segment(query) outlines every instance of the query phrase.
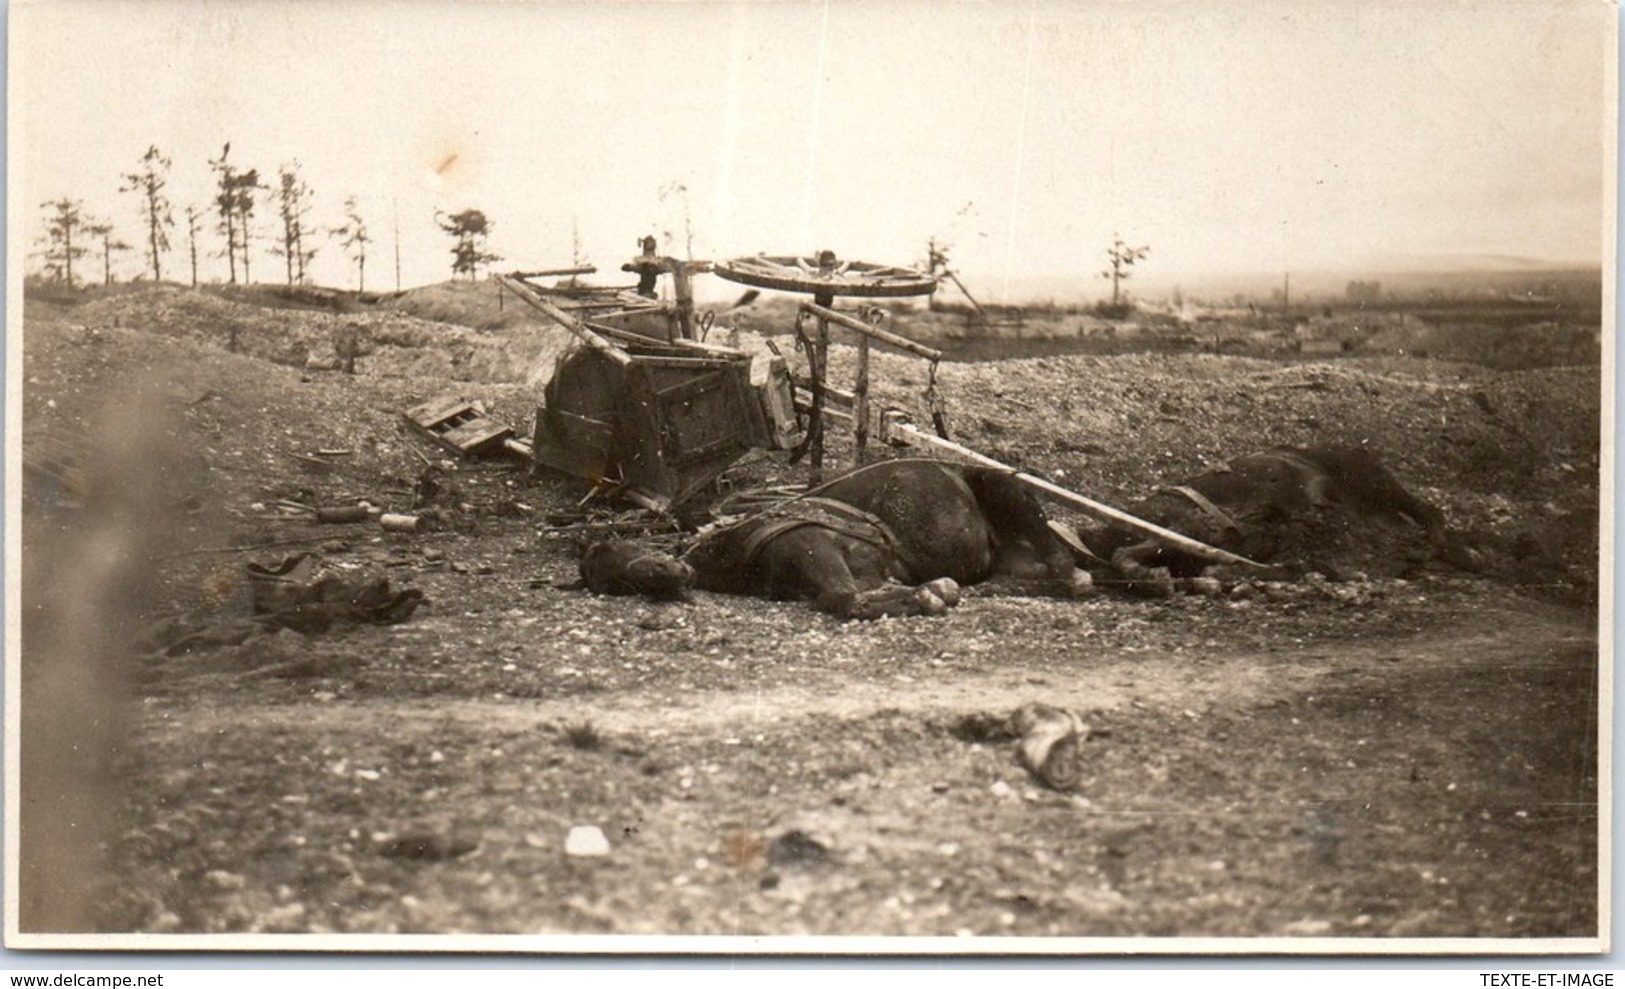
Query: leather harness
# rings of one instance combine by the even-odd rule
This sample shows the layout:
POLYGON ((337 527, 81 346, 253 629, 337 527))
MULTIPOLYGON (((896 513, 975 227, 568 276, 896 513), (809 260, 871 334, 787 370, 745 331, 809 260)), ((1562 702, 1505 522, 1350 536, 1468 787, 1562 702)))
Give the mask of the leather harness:
POLYGON ((1161 491, 1182 496, 1220 525, 1224 529, 1232 532, 1239 537, 1245 532, 1236 521, 1200 492, 1188 486, 1169 486, 1161 489, 1161 491))
POLYGON ((750 533, 744 544, 744 566, 750 566, 769 542, 785 533, 804 526, 817 526, 894 553, 899 551, 899 542, 890 528, 875 515, 843 502, 821 497, 802 497, 786 504, 779 509, 770 509, 762 515, 794 510, 796 514, 767 521, 750 533))

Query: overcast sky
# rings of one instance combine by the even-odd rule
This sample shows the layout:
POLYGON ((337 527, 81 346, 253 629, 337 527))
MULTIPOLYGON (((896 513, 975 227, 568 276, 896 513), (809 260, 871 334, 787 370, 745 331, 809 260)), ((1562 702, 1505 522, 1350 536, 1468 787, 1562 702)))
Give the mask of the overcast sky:
MULTIPOLYGON (((1087 293, 1110 292, 1097 275, 1114 232, 1153 249, 1144 269, 1163 278, 1221 270, 1300 271, 1390 256, 1485 253, 1597 264, 1603 257, 1612 96, 1613 6, 1598 0, 1571 2, 1027 2, 451 2, 447 0, 13 0, 10 42, 13 205, 39 234, 40 201, 69 196, 139 240, 138 200, 117 188, 151 143, 174 159, 170 194, 178 207, 210 202, 209 160, 230 140, 232 161, 268 175, 297 158, 315 195, 315 223, 337 224, 345 196, 356 195, 375 239, 368 287, 392 288, 396 217, 406 286, 448 277, 450 239, 435 228, 434 211, 484 210, 505 269, 568 263, 574 230, 587 257, 613 272, 651 231, 675 254, 709 258, 832 248, 849 259, 918 264, 929 236, 948 241, 960 271, 990 297, 1019 294, 1023 277, 1074 275, 1087 293)), ((353 271, 336 244, 325 244, 313 269, 320 283, 353 283, 353 271)), ((280 279, 281 261, 262 251, 253 260, 256 280, 280 279)), ((177 233, 165 276, 185 277, 184 232, 177 233)), ((226 276, 211 224, 204 277, 226 276)), ((277 221, 268 201, 257 216, 267 247, 277 221)))

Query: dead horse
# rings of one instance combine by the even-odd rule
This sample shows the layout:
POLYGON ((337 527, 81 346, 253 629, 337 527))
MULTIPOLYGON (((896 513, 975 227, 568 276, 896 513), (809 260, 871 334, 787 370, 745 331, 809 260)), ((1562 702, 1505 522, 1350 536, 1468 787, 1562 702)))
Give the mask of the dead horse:
MULTIPOLYGON (((1280 530, 1284 525, 1333 509, 1353 514, 1404 519, 1421 528, 1435 553, 1444 561, 1471 570, 1472 556, 1447 529, 1443 512, 1410 492, 1364 447, 1329 447, 1278 448, 1235 458, 1222 467, 1159 490, 1128 509, 1131 514, 1216 546, 1262 562, 1274 560, 1280 550, 1280 530)), ((1170 579, 1197 577, 1208 563, 1126 527, 1111 527, 1088 538, 1090 548, 1138 590, 1164 594, 1173 589, 1170 579)))
POLYGON ((847 618, 873 618, 885 615, 938 614, 957 599, 958 586, 982 583, 996 577, 1037 582, 1042 590, 1068 597, 1087 592, 1090 575, 1076 569, 1072 555, 1054 534, 1035 498, 1011 472, 928 459, 901 459, 870 464, 740 522, 706 534, 683 557, 696 573, 696 587, 719 592, 789 599, 809 598, 819 610, 847 618))

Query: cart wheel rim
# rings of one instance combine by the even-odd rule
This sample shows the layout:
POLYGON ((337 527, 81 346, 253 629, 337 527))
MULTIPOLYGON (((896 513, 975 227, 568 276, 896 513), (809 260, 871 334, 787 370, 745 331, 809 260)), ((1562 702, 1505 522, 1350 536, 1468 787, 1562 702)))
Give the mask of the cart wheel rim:
POLYGON ((938 283, 933 276, 913 269, 854 261, 840 261, 832 268, 820 268, 818 257, 770 256, 755 256, 715 262, 712 269, 715 274, 727 280, 762 288, 829 296, 895 297, 926 295, 935 291, 938 283))

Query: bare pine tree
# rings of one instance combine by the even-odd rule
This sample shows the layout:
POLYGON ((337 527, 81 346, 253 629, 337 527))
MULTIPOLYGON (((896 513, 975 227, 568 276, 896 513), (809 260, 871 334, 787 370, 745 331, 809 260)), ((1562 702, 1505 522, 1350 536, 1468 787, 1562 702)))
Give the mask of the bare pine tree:
POLYGON ((1149 253, 1149 246, 1129 247, 1119 235, 1114 234, 1113 246, 1108 250, 1109 268, 1101 272, 1101 277, 1111 279, 1113 288, 1112 307, 1120 307, 1120 282, 1131 278, 1130 268, 1149 253))
POLYGON ((204 213, 194 205, 189 205, 186 209, 186 216, 188 228, 190 262, 191 274, 191 285, 194 289, 198 283, 198 260, 197 245, 198 221, 204 213))
POLYGON ((359 213, 356 197, 351 195, 346 198, 344 206, 344 223, 331 229, 332 235, 338 238, 341 246, 349 257, 356 261, 358 273, 358 292, 365 292, 365 268, 367 257, 367 245, 373 242, 359 213))
POLYGON ((310 211, 311 190, 300 175, 300 163, 296 160, 280 169, 277 196, 278 209, 282 224, 281 244, 272 251, 285 259, 289 286, 306 281, 306 267, 316 252, 316 247, 305 248, 305 218, 310 211))
POLYGON ((131 250, 131 245, 121 239, 112 239, 113 228, 110 223, 96 222, 87 222, 82 229, 87 235, 101 241, 104 264, 104 286, 111 286, 114 282, 111 269, 111 258, 114 252, 121 252, 131 250))
POLYGON ((251 281, 249 262, 250 226, 256 204, 256 193, 266 188, 259 180, 257 169, 239 170, 229 162, 230 144, 229 140, 223 147, 220 157, 208 162, 217 175, 217 193, 214 203, 221 218, 219 229, 227 239, 226 255, 228 259, 231 283, 236 285, 238 260, 242 263, 244 283, 251 281))
POLYGON ((237 284, 237 246, 236 215, 234 191, 238 172, 228 160, 230 145, 229 140, 224 146, 219 158, 208 161, 210 166, 217 174, 217 192, 214 202, 221 219, 219 229, 226 239, 226 255, 228 259, 231 284, 237 284))
POLYGON ((245 284, 251 284, 250 263, 250 248, 252 240, 252 223, 256 204, 256 192, 267 188, 258 181, 257 170, 250 170, 239 175, 236 206, 238 214, 239 250, 243 266, 245 284))
POLYGON ((83 201, 64 198, 40 204, 48 211, 44 255, 48 270, 59 280, 65 281, 69 289, 75 286, 73 263, 89 251, 83 244, 87 219, 83 216, 83 201))
POLYGON ((121 186, 120 191, 138 193, 142 198, 142 210, 147 224, 147 251, 154 281, 162 280, 161 256, 170 249, 167 231, 174 226, 170 203, 163 191, 167 183, 171 160, 162 154, 156 145, 152 145, 141 158, 138 170, 124 175, 125 184, 121 186))

